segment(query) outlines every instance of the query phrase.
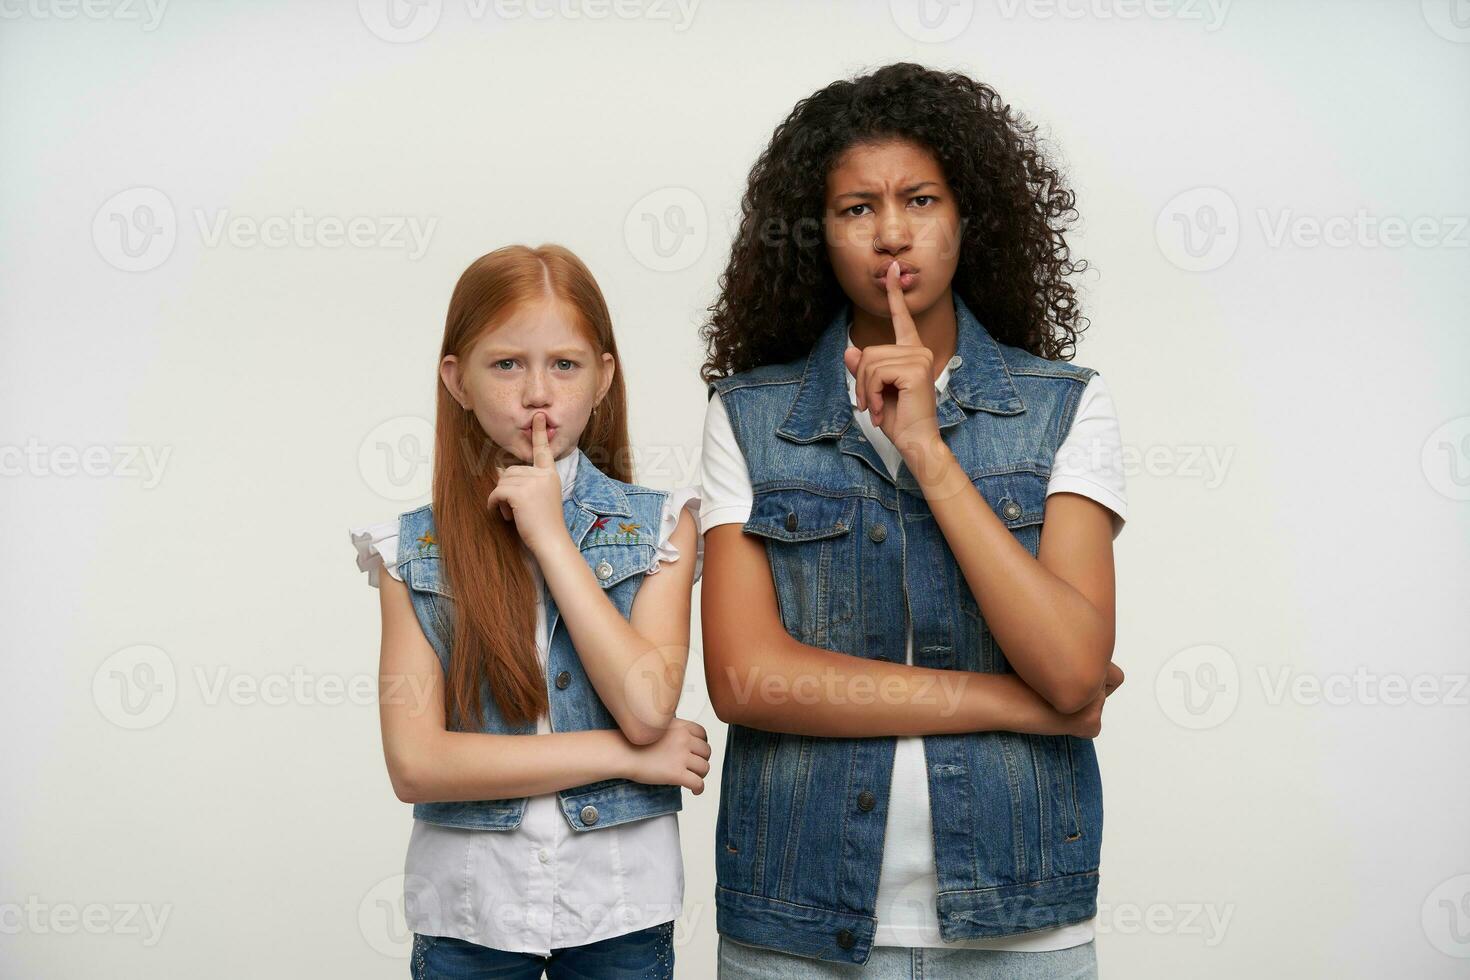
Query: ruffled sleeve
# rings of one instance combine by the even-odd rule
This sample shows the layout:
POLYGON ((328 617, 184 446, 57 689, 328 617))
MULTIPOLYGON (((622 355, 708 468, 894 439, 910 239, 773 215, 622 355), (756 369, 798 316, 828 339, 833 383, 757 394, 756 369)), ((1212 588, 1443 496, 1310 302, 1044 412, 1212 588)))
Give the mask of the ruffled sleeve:
MULTIPOLYGON (((702 493, 700 486, 696 484, 670 490, 664 504, 654 562, 646 574, 655 574, 663 561, 674 562, 680 558, 680 551, 670 540, 684 510, 688 509, 697 529, 702 493)), ((704 546, 704 536, 696 531, 696 552, 694 570, 694 581, 698 581, 702 573, 704 546)))
POLYGON ((350 529, 351 540, 357 551, 357 565, 359 569, 368 572, 370 586, 379 588, 379 573, 386 568, 393 578, 402 581, 402 577, 397 570, 398 533, 399 527, 398 519, 393 520, 350 529))

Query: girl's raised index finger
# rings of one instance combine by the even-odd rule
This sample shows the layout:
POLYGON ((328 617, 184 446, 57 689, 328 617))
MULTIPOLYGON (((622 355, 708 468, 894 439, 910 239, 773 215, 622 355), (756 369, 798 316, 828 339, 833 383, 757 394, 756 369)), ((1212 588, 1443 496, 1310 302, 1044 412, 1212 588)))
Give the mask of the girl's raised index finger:
POLYGON ((906 301, 899 283, 899 263, 895 260, 890 266, 885 274, 886 293, 890 310, 896 345, 914 346, 922 344, 915 325, 907 309, 906 301))
POLYGON ((546 417, 544 413, 539 412, 533 416, 532 431, 533 463, 536 467, 543 468, 555 467, 554 460, 547 441, 545 422, 546 417))

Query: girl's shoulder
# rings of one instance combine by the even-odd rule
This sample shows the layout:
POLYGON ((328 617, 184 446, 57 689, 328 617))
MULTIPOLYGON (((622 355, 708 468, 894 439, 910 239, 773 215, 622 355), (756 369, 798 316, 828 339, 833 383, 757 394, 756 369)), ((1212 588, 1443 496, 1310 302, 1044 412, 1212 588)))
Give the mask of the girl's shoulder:
POLYGON ((355 550, 357 567, 369 573, 369 586, 378 587, 380 574, 384 569, 395 579, 402 581, 402 575, 399 570, 401 554, 400 541, 408 540, 412 553, 421 556, 437 556, 438 549, 431 507, 426 504, 388 520, 349 528, 350 538, 355 550))

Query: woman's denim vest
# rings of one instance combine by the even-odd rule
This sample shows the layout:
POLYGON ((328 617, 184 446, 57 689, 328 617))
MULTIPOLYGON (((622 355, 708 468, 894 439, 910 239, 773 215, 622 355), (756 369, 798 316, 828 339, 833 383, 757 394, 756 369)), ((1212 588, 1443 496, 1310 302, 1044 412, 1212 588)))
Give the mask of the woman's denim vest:
MULTIPOLYGON (((654 557, 667 492, 625 483, 604 475, 579 449, 572 493, 562 504, 567 530, 610 600, 626 619, 654 557)), ((452 643, 452 595, 441 566, 439 543, 430 504, 400 515, 397 566, 409 590, 415 614, 448 677, 452 643)), ((565 732, 619 727, 586 675, 548 587, 541 588, 549 637, 547 681, 552 731, 565 732)), ((643 784, 620 778, 610 778, 558 791, 560 806, 572 829, 580 831, 599 829, 682 809, 681 786, 643 784)), ((468 829, 507 830, 520 826, 527 797, 512 799, 418 803, 412 808, 415 819, 468 829)), ((512 726, 502 718, 487 685, 482 690, 484 708, 480 732, 500 734, 535 734, 535 722, 512 726)))
MULTIPOLYGON (((806 358, 758 367, 714 381, 747 464, 755 499, 743 531, 764 540, 784 626, 800 642, 865 658, 904 663, 907 631, 912 624, 914 665, 954 671, 1011 672, 911 471, 901 464, 896 481, 854 420, 843 359, 851 307, 835 316, 806 358)), ((735 940, 823 960, 866 963, 874 934, 876 896, 888 808, 910 804, 889 796, 896 739, 820 737, 773 733, 732 724, 729 729, 716 828, 717 928, 735 940)), ((938 883, 938 921, 943 941, 1004 936, 1085 920, 1095 914, 1103 815, 1100 775, 1092 741, 1083 738, 987 731, 924 737, 938 883)), ((936 407, 942 437, 994 514, 1033 556, 1038 552, 1049 473, 1093 369, 1041 358, 995 341, 956 295, 957 357, 936 407)))

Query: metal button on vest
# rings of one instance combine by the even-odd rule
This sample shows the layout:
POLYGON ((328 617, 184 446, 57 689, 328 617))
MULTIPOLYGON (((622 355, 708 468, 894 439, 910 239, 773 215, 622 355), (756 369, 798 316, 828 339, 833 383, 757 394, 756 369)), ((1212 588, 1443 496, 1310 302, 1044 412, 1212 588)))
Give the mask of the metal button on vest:
POLYGON ((874 808, 876 801, 874 794, 865 790, 859 793, 857 800, 858 807, 863 811, 870 811, 874 808))
POLYGON ((963 358, 959 355, 953 355, 946 365, 951 370, 958 368, 962 364, 963 358))
POLYGON ((838 931, 836 935, 836 941, 839 947, 843 949, 851 949, 855 944, 855 938, 853 934, 850 930, 844 928, 838 931))
POLYGON ((874 525, 869 529, 868 536, 874 542, 882 542, 886 537, 886 526, 880 523, 874 525))
POLYGON ((599 815, 595 806, 588 805, 583 807, 580 813, 580 817, 583 823, 590 826, 596 823, 599 819, 599 815))
POLYGON ((786 529, 793 532, 797 530, 798 526, 798 516, 793 512, 788 514, 785 523, 786 529))
POLYGON ((1003 513, 1007 519, 1014 519, 1020 516, 1021 512, 1021 508, 1019 504, 1012 500, 1007 500, 1003 507, 1003 513))
POLYGON ((601 560, 595 568, 595 574, 601 580, 605 580, 611 577, 613 573, 613 567, 607 560, 601 560))
POLYGON ((569 685, 571 681, 571 677, 568 671, 563 670, 559 672, 555 679, 555 685, 560 690, 565 690, 569 685))

